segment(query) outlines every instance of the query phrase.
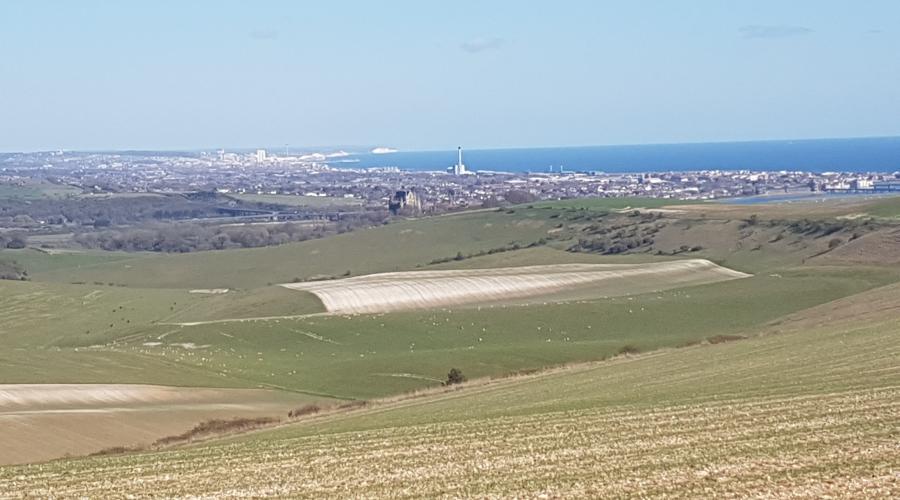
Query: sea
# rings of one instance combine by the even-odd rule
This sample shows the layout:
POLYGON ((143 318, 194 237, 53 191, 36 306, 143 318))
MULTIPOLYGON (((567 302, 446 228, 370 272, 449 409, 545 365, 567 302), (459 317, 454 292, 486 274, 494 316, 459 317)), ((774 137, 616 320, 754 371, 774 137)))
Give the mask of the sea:
MULTIPOLYGON (((900 171, 900 137, 797 140, 608 146, 520 148, 512 149, 464 149, 464 164, 471 171, 526 172, 597 172, 610 173, 724 170, 834 172, 877 172, 892 173, 900 171)), ((389 167, 415 171, 441 171, 457 163, 457 150, 446 151, 405 151, 377 154, 366 152, 330 159, 326 162, 333 167, 360 168, 389 167)))

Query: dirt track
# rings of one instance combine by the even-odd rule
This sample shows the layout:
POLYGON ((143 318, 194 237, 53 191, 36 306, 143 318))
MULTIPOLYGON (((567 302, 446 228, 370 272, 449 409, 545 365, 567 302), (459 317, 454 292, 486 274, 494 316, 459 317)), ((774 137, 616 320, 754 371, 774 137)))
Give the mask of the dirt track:
POLYGON ((39 461, 62 457, 67 454, 78 455, 90 453, 114 446, 129 446, 147 444, 159 438, 183 432, 202 421, 214 418, 277 416, 310 399, 304 396, 265 390, 237 389, 186 388, 120 384, 0 384, 0 465, 39 461))
POLYGON ((284 284, 286 288, 308 291, 318 296, 329 312, 344 314, 385 312, 546 296, 578 289, 603 288, 603 295, 621 295, 646 290, 649 283, 653 289, 662 289, 742 278, 748 275, 716 265, 702 258, 676 261, 641 264, 567 264, 467 270, 392 272, 330 281, 284 284), (631 287, 634 282, 640 282, 641 286, 631 287))

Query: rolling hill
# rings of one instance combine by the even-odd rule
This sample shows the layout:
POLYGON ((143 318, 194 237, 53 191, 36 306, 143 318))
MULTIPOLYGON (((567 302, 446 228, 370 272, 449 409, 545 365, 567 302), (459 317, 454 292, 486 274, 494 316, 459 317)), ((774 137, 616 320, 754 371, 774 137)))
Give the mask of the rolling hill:
MULTIPOLYGON (((601 367, 632 366, 616 356, 647 353, 645 362, 670 353, 699 364, 704 353, 737 352, 758 340, 699 348, 693 346, 749 337, 812 323, 813 312, 855 311, 868 306, 858 294, 877 293, 886 319, 896 312, 887 289, 900 279, 898 225, 887 217, 855 216, 868 208, 853 204, 740 207, 718 204, 676 205, 619 201, 614 204, 587 201, 541 204, 404 221, 326 238, 275 247, 175 255, 4 250, 0 257, 14 259, 28 269, 32 281, 0 281, 0 384, 150 384, 163 386, 277 390, 291 403, 373 401, 438 388, 452 366, 480 382, 520 373, 615 359, 601 367), (317 289, 352 290, 390 276, 393 283, 450 277, 481 280, 536 279, 523 269, 638 270, 644 274, 586 282, 577 286, 540 288, 521 296, 461 296, 448 302, 372 310, 334 310, 317 289), (645 273, 652 269, 677 268, 691 262, 704 262, 705 268, 747 277, 723 281, 698 273, 645 273)), ((678 376, 657 366, 644 381, 616 382, 625 394, 661 375, 677 382, 678 376)), ((838 331, 827 320, 797 335, 811 343, 817 331, 838 331)), ((876 325, 865 314, 857 319, 877 336, 888 320, 876 325)), ((141 438, 144 445, 161 436, 162 428, 141 438)), ((125 425, 138 425, 124 413, 114 420, 125 425)), ((416 425, 435 421, 430 409, 416 425)), ((437 283, 456 294, 460 284, 437 283)), ((748 399, 757 388, 755 381, 744 390, 748 399)), ((78 449, 96 452, 101 442, 78 449)), ((190 430, 190 419, 183 419, 180 431, 190 430)), ((108 405, 78 410, 108 411, 108 405)), ((683 365, 688 372, 709 367, 683 365)), ((608 394, 587 400, 600 404, 608 394)), ((508 382, 492 382, 484 387, 500 387, 508 382)), ((719 366, 718 354, 706 362, 719 366)), ((502 408, 515 417, 514 405, 502 408)), ((734 397, 743 393, 734 381, 734 397)), ((548 381, 571 369, 561 368, 548 381)))
POLYGON ((843 300, 840 308, 853 307, 858 315, 835 320, 824 328, 808 329, 808 322, 819 320, 817 308, 796 315, 748 340, 702 345, 579 365, 538 374, 493 381, 476 381, 463 388, 416 398, 382 402, 367 409, 310 418, 295 424, 209 444, 153 453, 54 462, 46 465, 0 468, 0 490, 12 495, 108 495, 128 491, 134 494, 228 496, 380 496, 401 494, 413 496, 601 496, 690 497, 727 496, 820 497, 826 496, 885 497, 897 495, 897 421, 900 416, 900 366, 896 358, 900 340, 895 297, 900 291, 895 284, 843 300), (894 305, 890 311, 878 306, 886 302, 894 305))

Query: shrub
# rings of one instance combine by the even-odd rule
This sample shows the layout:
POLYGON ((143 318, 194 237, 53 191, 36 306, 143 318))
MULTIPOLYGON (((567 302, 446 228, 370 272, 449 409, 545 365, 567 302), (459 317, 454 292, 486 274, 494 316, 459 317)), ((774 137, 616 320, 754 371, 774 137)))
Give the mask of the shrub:
POLYGON ((159 439, 152 444, 155 446, 164 446, 201 437, 232 432, 245 431, 277 423, 279 419, 268 417, 260 417, 256 418, 237 418, 229 420, 215 419, 202 422, 190 430, 178 435, 164 437, 159 439))
POLYGON ((0 279, 5 280, 28 280, 28 274, 24 267, 14 260, 0 260, 0 279))
POLYGON ((17 235, 11 238, 6 245, 7 248, 12 249, 22 249, 26 248, 27 244, 27 238, 23 236, 17 235))
POLYGON ((711 344, 718 344, 722 343, 735 341, 742 340, 746 339, 747 337, 739 335, 715 335, 706 339, 707 342, 711 344))
POLYGON ((639 353, 641 351, 635 345, 627 344, 619 349, 618 354, 623 355, 630 355, 639 353))
POLYGON ((365 401, 361 400, 348 401, 350 402, 343 403, 337 406, 337 409, 342 410, 354 410, 364 408, 369 404, 365 401))
POLYGON ((462 371, 457 368, 452 368, 448 373, 446 382, 443 384, 448 386, 450 385, 459 384, 466 381, 466 377, 463 375, 462 371))
POLYGON ((288 417, 295 418, 307 415, 312 415, 320 412, 321 410, 320 406, 313 404, 308 404, 289 411, 288 417))

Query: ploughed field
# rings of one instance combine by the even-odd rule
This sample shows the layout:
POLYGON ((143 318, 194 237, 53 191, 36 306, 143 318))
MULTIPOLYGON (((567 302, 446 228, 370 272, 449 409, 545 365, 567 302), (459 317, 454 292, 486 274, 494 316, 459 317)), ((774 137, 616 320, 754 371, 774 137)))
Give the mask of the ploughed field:
POLYGON ((310 418, 293 425, 197 446, 145 454, 60 461, 39 465, 0 468, 0 492, 9 496, 105 496, 127 494, 163 496, 283 496, 316 498, 341 496, 508 497, 753 497, 796 498, 847 497, 890 498, 900 494, 900 438, 896 424, 900 418, 900 367, 895 356, 900 348, 900 325, 891 304, 899 288, 891 286, 860 295, 857 300, 840 304, 857 314, 832 318, 827 326, 810 331, 808 322, 821 320, 820 308, 795 315, 751 339, 662 351, 490 382, 476 381, 459 390, 449 390, 418 398, 377 403, 367 409, 310 418))
POLYGON ((267 417, 288 412, 291 408, 317 400, 311 397, 271 390, 193 388, 120 384, 0 384, 0 464, 42 461, 67 455, 84 455, 112 447, 145 446, 159 439, 185 432, 201 421, 216 419, 267 417))
POLYGON ((709 283, 745 277, 750 275, 721 267, 703 259, 687 259, 678 261, 640 264, 565 264, 467 270, 414 271, 376 274, 330 281, 286 284, 282 286, 315 294, 329 312, 345 314, 376 313, 414 309, 423 309, 454 305, 509 301, 517 299, 538 298, 550 299, 556 294, 571 295, 580 291, 595 296, 616 296, 709 283))

